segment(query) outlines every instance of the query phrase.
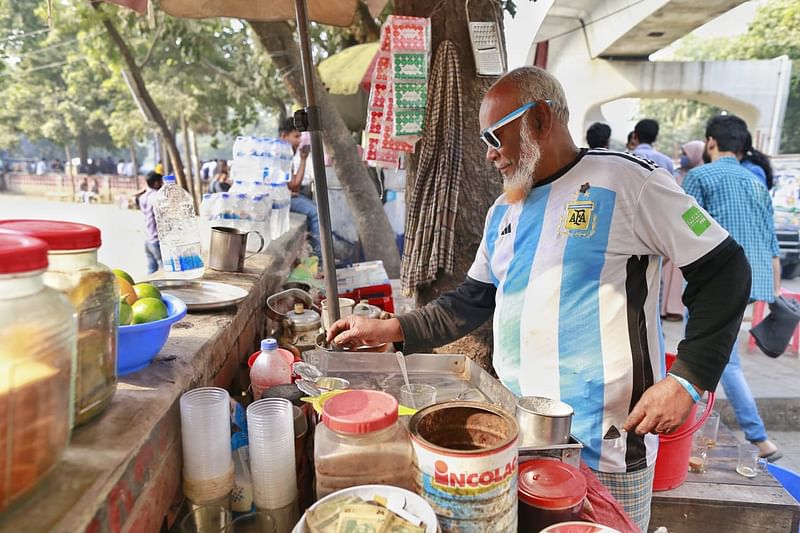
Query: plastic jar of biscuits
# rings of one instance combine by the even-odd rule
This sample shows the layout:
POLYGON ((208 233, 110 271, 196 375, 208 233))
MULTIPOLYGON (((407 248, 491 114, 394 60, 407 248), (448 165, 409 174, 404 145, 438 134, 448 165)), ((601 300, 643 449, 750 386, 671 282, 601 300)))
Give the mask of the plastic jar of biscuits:
POLYGON ((46 285, 65 294, 78 312, 78 351, 75 396, 75 425, 79 426, 93 419, 107 408, 116 390, 117 382, 118 303, 119 299, 115 276, 111 270, 97 261, 97 252, 101 244, 101 234, 99 229, 89 225, 60 221, 34 220, 0 220, 0 228, 20 232, 44 241, 47 245, 49 266, 44 278, 46 285))
POLYGON ((73 410, 71 399, 72 371, 76 355, 76 332, 75 309, 61 293, 46 287, 43 276, 48 264, 46 243, 24 235, 0 232, 0 513, 29 491, 54 467, 68 444, 73 410))

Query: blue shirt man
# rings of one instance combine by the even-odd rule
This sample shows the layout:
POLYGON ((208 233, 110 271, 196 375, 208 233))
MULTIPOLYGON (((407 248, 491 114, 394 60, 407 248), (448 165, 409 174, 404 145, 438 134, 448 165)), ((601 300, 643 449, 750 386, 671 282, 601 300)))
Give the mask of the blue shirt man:
MULTIPOLYGON (((712 162, 693 169, 684 178, 683 187, 742 247, 750 264, 752 277, 750 299, 773 302, 777 288, 773 269, 780 252, 773 221, 773 209, 770 195, 758 177, 739 163, 736 153, 741 151, 748 133, 745 121, 733 115, 713 117, 706 127, 706 151, 712 162)), ((772 461, 782 456, 773 442, 768 440, 766 430, 741 368, 737 343, 735 343, 728 363, 721 377, 721 384, 734 409, 738 422, 748 440, 758 446, 761 456, 772 461)))
POLYGON ((774 231, 773 210, 770 196, 764 185, 756 175, 741 165, 734 155, 725 155, 708 164, 697 167, 691 170, 684 179, 683 188, 689 194, 695 197, 699 205, 709 212, 715 220, 721 224, 744 249, 752 270, 751 300, 774 302, 773 258, 780 255, 778 242, 774 231))

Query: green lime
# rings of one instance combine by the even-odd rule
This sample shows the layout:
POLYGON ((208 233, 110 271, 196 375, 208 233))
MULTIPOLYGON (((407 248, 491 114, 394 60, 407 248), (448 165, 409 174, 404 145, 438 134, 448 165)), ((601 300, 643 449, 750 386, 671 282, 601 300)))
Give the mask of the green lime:
POLYGON ((161 294, 158 288, 151 284, 147 283, 140 283, 133 286, 133 288, 138 298, 156 298, 161 300, 161 294))
POLYGON ((120 325, 127 325, 131 324, 133 311, 132 310, 132 305, 128 304, 124 297, 121 297, 119 304, 119 316, 118 320, 120 325))
POLYGON ((123 279, 132 285, 136 284, 132 277, 126 272, 120 269, 113 269, 112 271, 116 277, 123 279))
POLYGON ((132 324, 137 324, 150 322, 167 318, 168 312, 164 303, 159 298, 145 297, 137 300, 132 306, 132 324))

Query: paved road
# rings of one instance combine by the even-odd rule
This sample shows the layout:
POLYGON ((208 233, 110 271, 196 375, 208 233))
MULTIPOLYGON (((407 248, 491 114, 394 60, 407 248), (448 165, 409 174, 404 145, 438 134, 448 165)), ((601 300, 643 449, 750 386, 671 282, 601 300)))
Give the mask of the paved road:
POLYGON ((146 276, 146 262, 144 254, 144 220, 141 212, 134 210, 124 210, 112 205, 104 204, 83 204, 54 201, 30 197, 7 194, 0 194, 0 219, 13 218, 33 218, 74 221, 93 225, 101 229, 103 244, 99 251, 99 260, 112 268, 121 268, 131 274, 137 281, 146 276))

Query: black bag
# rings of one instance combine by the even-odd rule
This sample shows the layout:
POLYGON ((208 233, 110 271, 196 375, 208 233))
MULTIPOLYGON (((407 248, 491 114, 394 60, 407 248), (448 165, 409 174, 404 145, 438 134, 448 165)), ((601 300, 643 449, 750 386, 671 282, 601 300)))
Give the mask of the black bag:
POLYGON ((749 331, 760 350, 770 357, 776 358, 783 354, 788 346, 794 332, 800 322, 800 303, 794 300, 789 300, 779 296, 770 306, 770 314, 749 331))

